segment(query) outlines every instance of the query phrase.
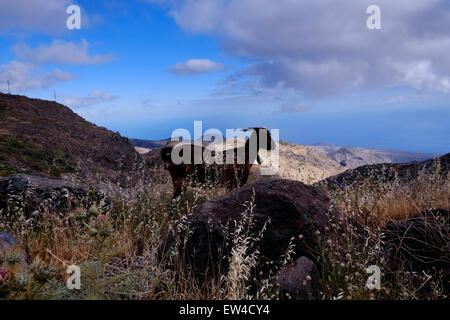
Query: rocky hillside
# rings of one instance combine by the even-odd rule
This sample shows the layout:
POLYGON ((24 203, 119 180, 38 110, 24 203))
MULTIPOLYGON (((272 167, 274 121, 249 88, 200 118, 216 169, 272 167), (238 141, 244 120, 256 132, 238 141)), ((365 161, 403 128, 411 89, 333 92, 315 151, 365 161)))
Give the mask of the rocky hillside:
POLYGON ((279 145, 280 161, 280 170, 279 174, 282 178, 300 181, 309 184, 313 183, 342 172, 347 169, 326 156, 307 147, 307 146, 280 141, 279 145))
POLYGON ((326 156, 330 159, 340 164, 341 166, 352 169, 365 165, 383 163, 399 163, 418 162, 434 158, 434 155, 430 154, 417 153, 389 150, 384 150, 368 149, 357 147, 344 147, 326 143, 320 143, 307 147, 312 150, 320 153, 326 156))
POLYGON ((355 169, 348 170, 340 174, 328 178, 320 182, 319 184, 328 186, 330 188, 341 188, 346 185, 349 185, 357 181, 365 181, 377 179, 378 182, 387 180, 391 182, 398 180, 404 183, 407 183, 416 179, 422 174, 438 174, 449 181, 450 181, 450 153, 449 153, 435 160, 433 159, 419 162, 399 164, 391 163, 387 163, 361 166, 355 169))
POLYGON ((144 162, 127 139, 119 134, 97 126, 83 119, 65 106, 55 102, 37 99, 33 99, 17 95, 0 94, 0 177, 5 177, 15 173, 37 174, 46 176, 87 183, 96 183, 105 182, 117 184, 123 187, 131 186, 145 175, 144 162))

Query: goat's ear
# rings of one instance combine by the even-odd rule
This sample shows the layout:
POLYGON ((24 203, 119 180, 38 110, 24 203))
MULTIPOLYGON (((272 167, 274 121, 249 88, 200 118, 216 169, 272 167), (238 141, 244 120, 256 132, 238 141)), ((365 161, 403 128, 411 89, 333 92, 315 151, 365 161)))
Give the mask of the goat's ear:
POLYGON ((263 161, 259 155, 257 155, 257 159, 256 159, 258 164, 260 164, 260 166, 263 162, 263 161))
POLYGON ((246 129, 240 129, 245 132, 252 131, 252 130, 256 132, 259 132, 257 131, 261 128, 254 127, 250 127, 246 129))
POLYGON ((251 127, 246 130, 255 130, 253 131, 259 132, 261 130, 268 130, 267 128, 263 127, 251 127))

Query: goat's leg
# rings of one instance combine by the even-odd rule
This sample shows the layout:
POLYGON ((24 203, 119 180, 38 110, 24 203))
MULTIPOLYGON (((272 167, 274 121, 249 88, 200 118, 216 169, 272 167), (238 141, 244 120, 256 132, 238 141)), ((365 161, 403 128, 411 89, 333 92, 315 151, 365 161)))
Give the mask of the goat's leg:
POLYGON ((197 182, 201 184, 205 183, 205 178, 206 174, 205 171, 205 166, 203 165, 197 165, 195 168, 195 172, 197 180, 197 182))
POLYGON ((234 189, 236 183, 235 178, 236 180, 236 176, 235 167, 233 166, 228 166, 226 170, 225 175, 226 185, 227 191, 230 191, 234 189))
POLYGON ((173 181, 173 199, 174 199, 181 195, 183 189, 184 179, 177 179, 173 181))
POLYGON ((243 169, 242 177, 242 181, 240 181, 241 186, 246 184, 248 180, 251 167, 252 166, 248 166, 243 169))
MULTIPOLYGON (((176 199, 177 197, 181 195, 183 187, 183 179, 174 179, 176 180, 172 180, 173 186, 173 198, 171 199, 176 199)), ((167 205, 167 210, 169 217, 171 217, 172 218, 176 212, 176 204, 173 202, 169 202, 167 205)))

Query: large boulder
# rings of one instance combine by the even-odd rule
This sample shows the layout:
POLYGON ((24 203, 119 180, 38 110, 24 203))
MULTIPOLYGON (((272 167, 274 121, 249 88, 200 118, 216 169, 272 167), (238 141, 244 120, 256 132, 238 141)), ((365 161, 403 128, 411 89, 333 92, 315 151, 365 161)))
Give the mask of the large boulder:
POLYGON ((320 274, 314 262, 305 257, 301 257, 279 271, 272 281, 276 286, 280 292, 282 298, 287 297, 287 298, 304 299, 315 299, 319 298, 320 290, 320 274))
POLYGON ((102 189, 95 187, 91 188, 81 183, 74 182, 42 176, 29 175, 25 174, 14 174, 6 178, 0 179, 0 212, 22 212, 27 216, 36 211, 54 210, 61 211, 69 210, 75 207, 82 206, 86 207, 95 203, 103 207, 109 207, 110 200, 102 189))
POLYGON ((418 216, 408 220, 400 221, 389 221, 383 229, 383 240, 385 244, 384 254, 388 268, 393 271, 406 269, 416 271, 429 270, 432 268, 444 269, 450 273, 450 246, 449 210, 441 209, 433 209, 422 212, 418 216))
POLYGON ((258 266, 264 269, 258 271, 266 275, 273 274, 274 270, 269 268, 275 267, 288 248, 290 243, 294 246, 295 253, 294 258, 304 256, 312 259, 316 256, 318 232, 322 233, 329 226, 330 220, 341 215, 334 209, 330 209, 329 198, 321 190, 298 181, 279 179, 267 179, 254 182, 196 207, 193 212, 175 226, 169 233, 160 249, 160 258, 167 257, 170 250, 174 248, 185 257, 185 263, 196 275, 207 276, 214 275, 219 269, 222 274, 227 272, 233 237, 236 237, 236 227, 248 222, 246 217, 253 219, 247 235, 251 238, 256 239, 267 222, 266 229, 257 243, 260 259, 258 266), (276 261, 272 265, 269 261, 276 261))

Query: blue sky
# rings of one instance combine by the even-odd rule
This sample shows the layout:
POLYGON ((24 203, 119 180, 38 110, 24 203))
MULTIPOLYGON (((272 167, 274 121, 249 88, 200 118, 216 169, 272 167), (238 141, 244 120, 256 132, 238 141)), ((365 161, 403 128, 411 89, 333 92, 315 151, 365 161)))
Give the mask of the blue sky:
POLYGON ((386 0, 380 0, 382 30, 367 30, 367 1, 326 1, 316 4, 306 1, 290 1, 160 0, 112 1, 18 0, 10 4, 0 0, 0 91, 7 92, 6 80, 10 80, 13 93, 51 100, 55 91, 58 100, 88 120, 132 138, 161 139, 168 137, 175 128, 193 129, 193 120, 203 120, 203 128, 242 128, 256 125, 280 129, 281 140, 305 144, 328 142, 337 144, 433 153, 449 153, 450 85, 450 22, 447 1, 399 1, 393 4, 386 0), (69 15, 64 11, 71 3, 81 6, 82 21, 81 30, 67 30, 65 22, 69 15))

